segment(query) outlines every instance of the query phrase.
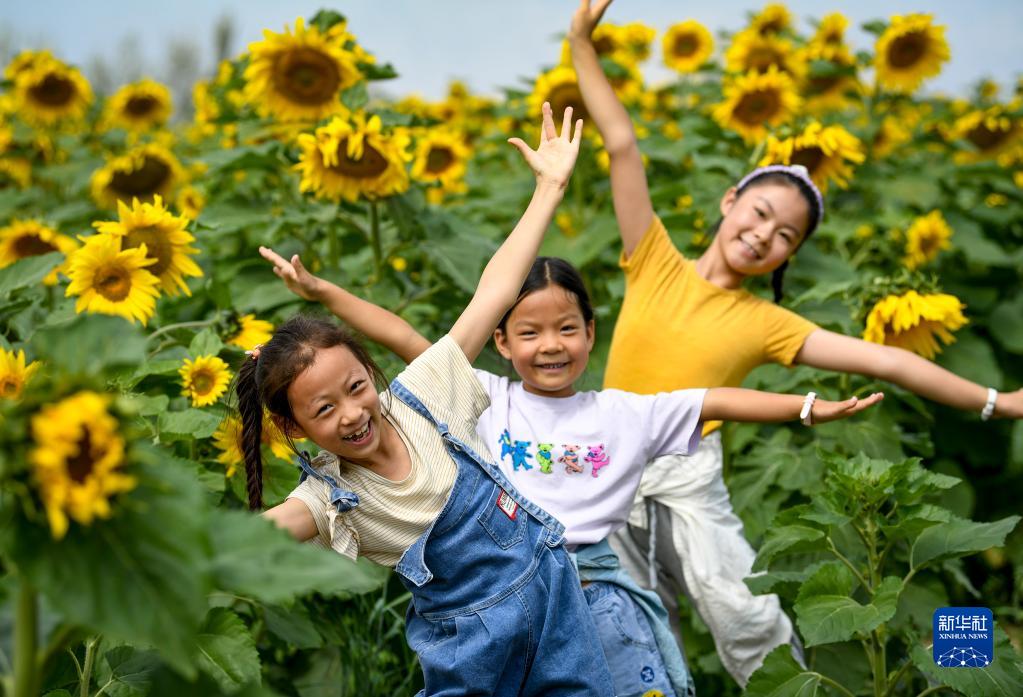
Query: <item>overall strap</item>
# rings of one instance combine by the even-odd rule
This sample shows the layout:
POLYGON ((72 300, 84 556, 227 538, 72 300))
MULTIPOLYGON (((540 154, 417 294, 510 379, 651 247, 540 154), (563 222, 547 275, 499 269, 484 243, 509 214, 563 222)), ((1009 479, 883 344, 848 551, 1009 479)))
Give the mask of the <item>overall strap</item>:
POLYGON ((356 508, 359 504, 359 497, 355 492, 342 488, 332 476, 318 472, 311 465, 308 451, 303 451, 299 459, 299 464, 302 470, 300 483, 311 477, 327 484, 330 489, 329 501, 340 514, 356 508))

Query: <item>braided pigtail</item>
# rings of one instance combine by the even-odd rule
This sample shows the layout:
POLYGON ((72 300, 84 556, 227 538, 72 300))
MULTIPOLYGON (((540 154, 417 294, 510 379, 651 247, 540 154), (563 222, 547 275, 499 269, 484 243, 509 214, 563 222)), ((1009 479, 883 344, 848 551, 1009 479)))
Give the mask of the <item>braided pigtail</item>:
POLYGON ((238 372, 236 388, 238 407, 241 418, 241 432, 240 443, 245 465, 249 506, 252 511, 262 509, 262 480, 263 472, 261 451, 263 410, 256 378, 258 361, 247 356, 238 372))
POLYGON ((776 304, 780 303, 783 297, 783 283, 784 275, 790 261, 786 260, 785 262, 772 272, 771 283, 774 296, 774 301, 776 304))

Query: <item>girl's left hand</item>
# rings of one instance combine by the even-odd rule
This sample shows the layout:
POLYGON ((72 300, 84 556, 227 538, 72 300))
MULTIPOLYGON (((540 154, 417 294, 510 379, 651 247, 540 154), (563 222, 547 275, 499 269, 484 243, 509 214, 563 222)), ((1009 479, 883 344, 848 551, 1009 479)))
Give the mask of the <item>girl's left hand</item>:
POLYGON ((878 391, 865 398, 861 399, 854 397, 848 400, 840 401, 832 401, 817 399, 811 409, 811 421, 814 425, 847 418, 864 410, 881 401, 885 395, 878 391))
POLYGON ((999 393, 992 416, 995 418, 1005 418, 1018 419, 1023 418, 1023 389, 1008 393, 999 393))
POLYGON ((565 188, 572 172, 580 147, 583 121, 579 119, 575 123, 574 133, 572 133, 572 107, 567 107, 564 114, 561 135, 557 133, 553 119, 550 103, 545 101, 542 108, 543 114, 540 143, 536 150, 531 149, 525 142, 518 138, 509 138, 508 142, 517 147, 536 175, 538 186, 544 184, 554 185, 560 189, 565 188))
POLYGON ((293 255, 290 261, 285 259, 268 247, 260 246, 258 251, 262 257, 273 264, 273 272, 283 280, 289 290, 305 300, 319 301, 324 282, 312 274, 305 268, 297 254, 293 255))

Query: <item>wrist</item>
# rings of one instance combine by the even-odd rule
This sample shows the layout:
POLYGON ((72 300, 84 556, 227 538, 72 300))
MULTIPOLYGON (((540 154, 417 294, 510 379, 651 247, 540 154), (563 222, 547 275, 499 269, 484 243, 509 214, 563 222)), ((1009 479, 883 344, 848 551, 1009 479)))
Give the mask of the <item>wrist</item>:
POLYGON ((558 181, 538 175, 536 179, 536 184, 534 196, 547 200, 552 199, 561 200, 567 187, 568 180, 558 181))
POLYGON ((982 421, 988 421, 995 412, 999 393, 993 388, 988 388, 987 391, 985 404, 981 410, 980 414, 982 421))

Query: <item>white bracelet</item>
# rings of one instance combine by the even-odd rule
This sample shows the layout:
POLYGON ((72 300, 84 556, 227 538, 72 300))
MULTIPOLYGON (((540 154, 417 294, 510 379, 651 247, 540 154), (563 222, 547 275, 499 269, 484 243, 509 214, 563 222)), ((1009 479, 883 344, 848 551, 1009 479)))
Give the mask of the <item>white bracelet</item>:
POLYGON ((811 391, 805 397, 799 416, 800 420, 804 425, 809 426, 813 425, 812 416, 812 408, 817 396, 815 392, 811 391))
POLYGON ((994 411, 998 393, 995 389, 989 387, 988 390, 987 401, 980 414, 982 420, 985 421, 989 420, 994 411))

